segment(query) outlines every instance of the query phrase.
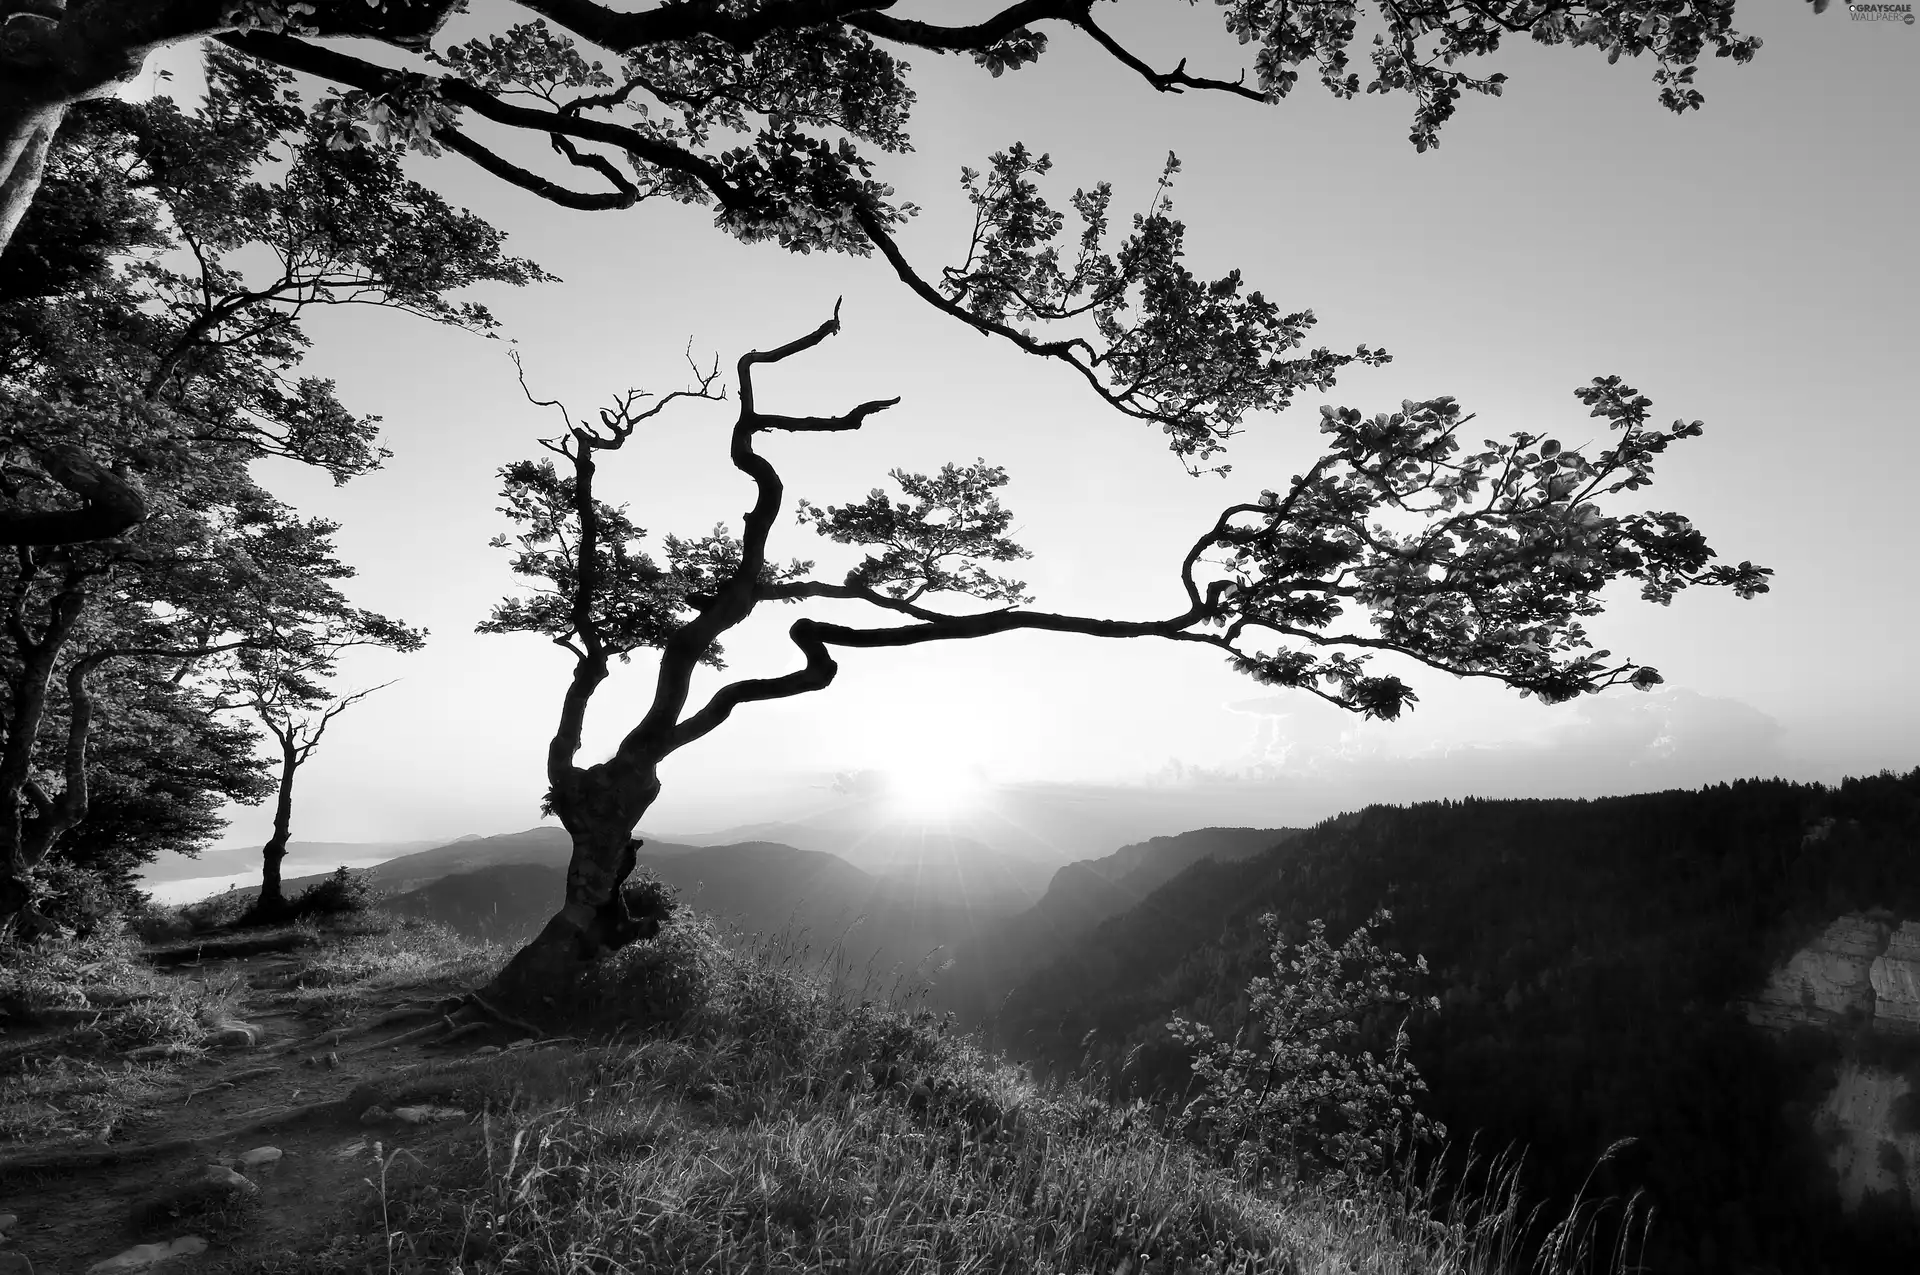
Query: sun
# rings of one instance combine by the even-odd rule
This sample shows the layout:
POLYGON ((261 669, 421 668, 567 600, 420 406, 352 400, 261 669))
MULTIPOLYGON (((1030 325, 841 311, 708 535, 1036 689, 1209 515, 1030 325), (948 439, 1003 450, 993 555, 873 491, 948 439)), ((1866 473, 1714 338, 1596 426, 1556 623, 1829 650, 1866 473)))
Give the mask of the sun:
POLYGON ((885 766, 883 770, 886 782, 882 804, 892 813, 904 817, 925 820, 947 818, 968 813, 979 807, 989 787, 978 766, 929 760, 916 760, 885 766))

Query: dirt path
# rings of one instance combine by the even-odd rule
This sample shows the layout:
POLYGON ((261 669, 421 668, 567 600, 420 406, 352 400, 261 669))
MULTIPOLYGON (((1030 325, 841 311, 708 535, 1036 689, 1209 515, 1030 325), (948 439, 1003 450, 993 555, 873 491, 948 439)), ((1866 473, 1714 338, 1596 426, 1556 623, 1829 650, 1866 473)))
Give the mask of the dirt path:
POLYGON ((172 1087, 148 1093, 106 1138, 0 1145, 0 1214, 16 1216, 0 1249, 0 1275, 38 1275, 78 1275, 141 1244, 163 1244, 194 1235, 211 1243, 204 1256, 175 1255, 160 1270, 187 1270, 211 1259, 267 1259, 322 1250, 345 1205, 366 1196, 366 1178, 379 1175, 371 1144, 421 1149, 457 1136, 471 1121, 445 1107, 405 1107, 405 1092, 441 1071, 446 1060, 527 1047, 527 1038, 514 1030, 476 1023, 438 1042, 421 1038, 424 1029, 447 1025, 435 1005, 460 989, 425 987, 362 1002, 349 1022, 323 1034, 297 1013, 285 983, 301 966, 299 958, 263 954, 174 967, 170 977, 206 980, 241 974, 249 984, 235 1018, 253 1030, 251 1045, 235 1043, 173 1067, 172 1087), (237 1171, 244 1183, 221 1171, 208 1177, 209 1165, 237 1171))

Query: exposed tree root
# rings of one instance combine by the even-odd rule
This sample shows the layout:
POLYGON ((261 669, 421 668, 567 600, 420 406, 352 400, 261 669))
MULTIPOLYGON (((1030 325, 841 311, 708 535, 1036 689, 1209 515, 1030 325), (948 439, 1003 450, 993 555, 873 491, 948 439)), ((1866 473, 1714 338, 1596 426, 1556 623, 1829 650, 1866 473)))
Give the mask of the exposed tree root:
POLYGON ((476 1034, 496 1029, 496 1024, 478 1020, 473 1020, 461 1024, 442 1037, 427 1043, 436 1048, 444 1048, 476 1034))
POLYGON ((498 1022, 514 1028, 529 1037, 537 1038, 542 1034, 538 1028, 524 1020, 507 1013, 488 1000, 476 991, 467 994, 466 999, 471 1005, 498 1022))
POLYGON ((390 1047, 397 1048, 405 1045, 425 1042, 444 1033, 454 1030, 458 1025, 451 1015, 443 1015, 439 1021, 407 1032, 383 1042, 390 1047))
POLYGON ((370 1033, 386 1026, 419 1018, 436 1016, 444 1012, 436 1003, 428 1003, 396 1007, 384 1013, 367 1023, 354 1028, 346 1034, 350 1037, 370 1033))

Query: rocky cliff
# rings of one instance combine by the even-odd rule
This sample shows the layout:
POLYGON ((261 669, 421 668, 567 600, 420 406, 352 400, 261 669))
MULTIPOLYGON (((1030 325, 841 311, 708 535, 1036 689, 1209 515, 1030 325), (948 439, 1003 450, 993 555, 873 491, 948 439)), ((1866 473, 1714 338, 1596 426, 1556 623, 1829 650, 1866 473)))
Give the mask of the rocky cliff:
POLYGON ((1779 1031, 1801 1026, 1835 1027, 1845 1024, 1867 1026, 1882 1033, 1920 1033, 1920 922, 1893 923, 1889 918, 1854 912, 1832 922, 1821 935, 1772 972, 1763 990, 1745 1005, 1749 1022, 1779 1031))
MULTIPOLYGON (((1886 914, 1854 912, 1834 920, 1823 933, 1772 971, 1762 992, 1744 1005, 1750 1022, 1777 1031, 1811 1026, 1835 1032, 1858 1031, 1873 1036, 1920 1037, 1920 922, 1901 922, 1886 914)), ((1833 1087, 1813 1113, 1814 1129, 1826 1146, 1841 1200, 1850 1212, 1875 1193, 1903 1200, 1920 1215, 1920 1133, 1903 1128, 1895 1113, 1912 1087, 1906 1075, 1883 1065, 1850 1057, 1837 1068, 1833 1087)))

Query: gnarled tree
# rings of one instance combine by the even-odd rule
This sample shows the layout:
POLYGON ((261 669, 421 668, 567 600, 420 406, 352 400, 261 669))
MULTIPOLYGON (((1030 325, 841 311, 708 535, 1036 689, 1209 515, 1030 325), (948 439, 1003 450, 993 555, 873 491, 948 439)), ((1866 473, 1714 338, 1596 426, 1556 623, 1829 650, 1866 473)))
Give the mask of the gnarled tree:
MULTIPOLYGON (((779 473, 755 447, 762 434, 857 430, 898 400, 870 400, 836 416, 788 416, 761 408, 754 370, 805 352, 840 330, 836 316, 797 341, 739 358, 731 458, 756 493, 737 538, 723 527, 695 541, 666 537, 664 565, 639 550, 644 531, 593 494, 599 456, 619 449, 677 395, 654 401, 632 392, 547 445, 565 460, 503 469, 507 513, 519 524, 514 571, 540 583, 532 598, 503 601, 482 631, 541 633, 573 654, 575 667, 548 755, 548 803, 573 838, 565 906, 501 972, 488 994, 531 1015, 573 973, 638 933, 621 892, 635 859, 634 827, 660 793, 660 763, 716 730, 744 705, 823 690, 835 680, 838 651, 904 647, 1032 630, 1105 638, 1153 638, 1210 648, 1260 682, 1308 691, 1345 710, 1392 720, 1416 699, 1407 683, 1368 664, 1385 653, 1455 676, 1491 679, 1552 703, 1620 684, 1646 689, 1661 680, 1655 669, 1592 648, 1582 621, 1600 611, 1599 592, 1617 579, 1639 581, 1643 598, 1663 604, 1691 585, 1726 587, 1746 598, 1767 590, 1765 567, 1716 565, 1704 537, 1676 512, 1615 512, 1612 499, 1648 484, 1658 454, 1703 430, 1698 422, 1655 428, 1647 400, 1615 377, 1598 378, 1575 394, 1613 433, 1605 447, 1574 447, 1526 430, 1470 449, 1461 435, 1470 418, 1447 396, 1371 416, 1340 406, 1320 409, 1325 453, 1288 484, 1227 508, 1189 546, 1175 585, 1184 602, 1162 619, 1130 620, 1031 610, 1025 586, 988 568, 1024 557, 997 494, 1007 475, 982 461, 921 475, 893 472, 908 501, 874 490, 863 502, 823 508, 799 501, 799 518, 833 542, 864 548, 865 556, 837 582, 813 578, 811 562, 774 563, 769 539, 787 498, 779 473), (695 670, 721 666, 719 640, 766 603, 864 602, 883 623, 864 626, 800 618, 787 631, 802 665, 781 676, 735 680, 690 709, 695 670), (660 651, 653 703, 605 761, 579 764, 585 712, 614 660, 644 647, 660 651)), ((714 397, 713 373, 679 394, 714 397)))

